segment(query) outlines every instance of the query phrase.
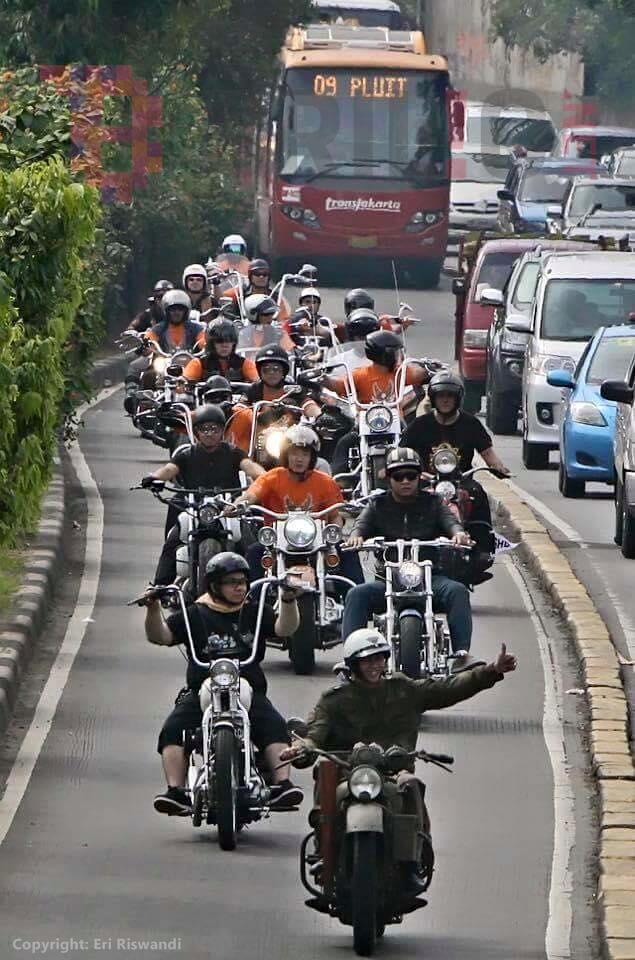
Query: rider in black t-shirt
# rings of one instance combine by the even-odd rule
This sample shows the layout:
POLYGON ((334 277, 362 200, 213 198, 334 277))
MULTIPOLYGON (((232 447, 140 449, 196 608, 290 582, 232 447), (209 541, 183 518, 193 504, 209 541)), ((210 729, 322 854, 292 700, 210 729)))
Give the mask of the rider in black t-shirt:
MULTIPOLYGON (((248 566, 243 557, 225 551, 214 556, 207 564, 207 592, 186 608, 197 657, 204 662, 220 657, 247 659, 251 652, 257 618, 257 604, 245 603, 248 589, 248 566)), ((186 686, 177 697, 174 708, 164 724, 159 737, 158 750, 161 755, 167 786, 166 792, 155 797, 154 806, 158 813, 186 816, 191 813, 190 799, 185 790, 187 766, 183 741, 185 731, 197 729, 203 720, 198 691, 209 673, 191 662, 184 613, 178 612, 163 620, 160 601, 149 597, 144 601, 147 607, 145 628, 148 641, 161 646, 185 645, 188 656, 186 686)), ((273 781, 270 808, 279 810, 294 808, 303 800, 303 793, 289 780, 289 767, 280 767, 280 755, 289 742, 285 721, 268 698, 266 680, 260 664, 265 655, 267 638, 290 636, 300 624, 295 591, 283 586, 277 617, 269 604, 264 608, 255 662, 240 671, 253 690, 249 711, 252 741, 263 753, 273 781)))

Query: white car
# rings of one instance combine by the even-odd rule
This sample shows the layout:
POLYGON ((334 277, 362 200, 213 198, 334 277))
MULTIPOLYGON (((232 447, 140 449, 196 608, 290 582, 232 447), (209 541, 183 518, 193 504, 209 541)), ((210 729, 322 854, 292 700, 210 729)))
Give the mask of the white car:
POLYGON ((635 254, 616 252, 559 252, 543 259, 530 318, 520 317, 508 320, 508 329, 530 333, 524 364, 521 407, 523 423, 522 438, 522 458, 526 469, 543 469, 548 466, 550 450, 558 449, 561 390, 547 384, 547 373, 560 368, 573 374, 587 343, 599 327, 626 322, 635 309, 635 254))
POLYGON ((449 240, 456 241, 467 232, 489 229, 495 229, 499 204, 498 191, 505 180, 513 161, 511 151, 507 148, 490 147, 484 152, 475 144, 464 144, 459 148, 452 149, 452 172, 450 196, 449 227, 449 240))
POLYGON ((552 149, 556 136, 556 131, 550 114, 545 111, 539 111, 520 106, 499 106, 485 102, 467 101, 465 105, 464 131, 463 136, 464 142, 474 145, 484 152, 489 152, 489 147, 498 147, 510 150, 515 146, 524 147, 527 156, 547 156, 552 149))

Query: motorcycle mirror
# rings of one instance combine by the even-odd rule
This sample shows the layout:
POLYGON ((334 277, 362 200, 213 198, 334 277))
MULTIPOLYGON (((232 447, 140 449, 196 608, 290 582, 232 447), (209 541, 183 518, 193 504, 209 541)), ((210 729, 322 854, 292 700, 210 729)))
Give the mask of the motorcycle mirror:
POLYGON ((287 730, 290 736, 294 736, 304 738, 308 735, 308 725, 304 719, 297 717, 289 717, 286 724, 287 730))

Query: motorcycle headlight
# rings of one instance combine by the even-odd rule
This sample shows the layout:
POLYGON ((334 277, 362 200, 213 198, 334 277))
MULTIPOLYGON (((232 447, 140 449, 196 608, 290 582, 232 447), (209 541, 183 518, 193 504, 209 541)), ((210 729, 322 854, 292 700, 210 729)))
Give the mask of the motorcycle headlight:
POLYGON ((355 799, 365 801, 370 801, 377 798, 381 792, 383 783, 382 778, 378 771, 372 767, 368 766, 359 766, 351 772, 348 783, 350 793, 355 799))
POLYGON ((212 666, 210 672, 211 680, 214 685, 223 688, 227 688, 237 683, 239 679, 239 671, 235 664, 229 660, 218 660, 212 666))
POLYGON ((207 526, 212 525, 218 516, 217 508, 213 504, 208 504, 202 506, 199 512, 199 520, 202 525, 207 526))
POLYGON ((445 480, 439 482, 435 487, 435 493, 445 499, 451 499, 456 494, 456 487, 452 482, 445 480))
POLYGON ((339 543, 342 537, 342 532, 340 527, 335 524, 329 524, 324 527, 323 536, 325 543, 332 545, 335 545, 339 543))
POLYGON ((416 562, 408 561, 402 564, 398 571, 398 577, 403 586, 409 589, 415 588, 421 584, 423 576, 421 567, 416 562))
POLYGON ((369 428, 372 432, 379 433, 384 432, 392 426, 393 419, 392 412, 387 406, 378 405, 371 408, 366 415, 366 421, 369 428))
POLYGON ((269 430, 266 436, 264 444, 266 452, 274 459, 278 459, 281 453, 282 445, 285 435, 285 431, 281 430, 269 430))
POLYGON ((317 533, 317 528, 315 523, 312 518, 306 516, 290 517, 285 523, 283 530, 285 538, 290 545, 298 549, 309 547, 315 540, 317 533))
POLYGON ((171 362, 171 358, 158 356, 154 358, 153 366, 155 373, 160 374, 165 374, 166 371, 171 362))
POLYGON ((276 533, 273 527, 269 526, 265 526, 258 532, 258 539, 260 544, 268 548, 272 547, 276 541, 276 533))
POLYGON ((448 449, 444 449, 436 452, 433 458, 433 466, 436 472, 440 474, 449 474, 455 471, 458 465, 458 461, 454 452, 448 449))

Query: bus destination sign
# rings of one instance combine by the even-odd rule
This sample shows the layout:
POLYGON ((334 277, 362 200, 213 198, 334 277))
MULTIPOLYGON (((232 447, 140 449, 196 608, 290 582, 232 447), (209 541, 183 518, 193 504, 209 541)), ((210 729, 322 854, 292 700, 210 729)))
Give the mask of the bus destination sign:
POLYGON ((408 78, 404 76, 388 76, 383 74, 373 75, 351 75, 343 76, 315 74, 313 87, 314 94, 319 97, 346 97, 362 99, 406 99, 408 88, 408 78))

